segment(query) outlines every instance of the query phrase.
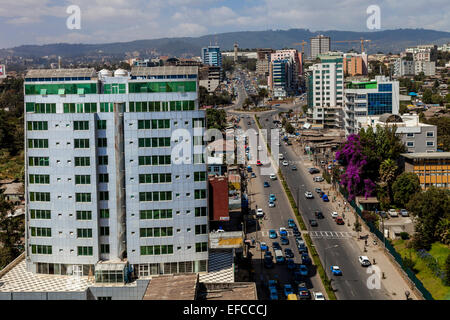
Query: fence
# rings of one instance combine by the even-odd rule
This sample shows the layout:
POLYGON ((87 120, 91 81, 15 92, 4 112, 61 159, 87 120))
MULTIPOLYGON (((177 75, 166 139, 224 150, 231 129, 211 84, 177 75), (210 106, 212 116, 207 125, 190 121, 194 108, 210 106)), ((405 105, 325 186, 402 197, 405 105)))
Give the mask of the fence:
MULTIPOLYGON (((377 236, 380 240, 384 242, 385 247, 393 258, 398 264, 415 286, 426 300, 434 300, 430 292, 423 286, 422 282, 418 279, 413 271, 409 268, 405 267, 401 256, 390 243, 385 241, 384 235, 374 224, 370 222, 365 220, 362 216, 362 212, 360 208, 356 204, 354 200, 348 202, 355 210, 359 216, 366 224, 369 228, 371 232, 377 236)), ((340 193, 344 196, 345 199, 348 199, 348 192, 344 188, 340 186, 339 189, 340 193)))

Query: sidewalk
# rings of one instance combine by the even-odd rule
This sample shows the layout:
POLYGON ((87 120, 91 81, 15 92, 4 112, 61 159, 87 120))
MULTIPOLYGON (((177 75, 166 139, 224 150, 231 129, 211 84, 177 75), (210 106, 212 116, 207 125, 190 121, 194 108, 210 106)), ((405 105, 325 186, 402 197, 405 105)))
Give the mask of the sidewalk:
MULTIPOLYGON (((347 202, 340 192, 324 181, 322 189, 329 195, 330 203, 334 209, 344 220, 349 232, 354 232, 353 227, 357 216, 361 225, 361 235, 369 235, 366 248, 368 252, 364 252, 365 240, 359 240, 355 235, 355 241, 359 248, 362 255, 366 255, 373 264, 375 258, 375 266, 380 268, 380 277, 384 272, 384 280, 382 277, 381 282, 389 293, 390 298, 394 300, 405 300, 405 291, 410 291, 410 299, 419 300, 424 298, 418 296, 413 290, 408 281, 403 278, 401 272, 395 264, 389 259, 381 241, 375 235, 371 233, 369 229, 364 222, 347 202), (373 243, 375 239, 377 244, 373 243)), ((308 155, 303 155, 303 150, 299 142, 295 142, 293 149, 297 156, 303 160, 303 169, 306 173, 306 168, 314 166, 313 161, 310 161, 308 155)))

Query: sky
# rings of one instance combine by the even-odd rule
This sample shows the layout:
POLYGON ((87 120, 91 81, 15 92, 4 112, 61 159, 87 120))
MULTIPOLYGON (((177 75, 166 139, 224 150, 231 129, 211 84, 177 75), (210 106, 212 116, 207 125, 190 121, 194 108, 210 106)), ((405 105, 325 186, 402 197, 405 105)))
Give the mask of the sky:
POLYGON ((209 34, 239 31, 251 31, 276 29, 304 28, 313 31, 335 30, 352 31, 377 31, 368 29, 366 22, 370 15, 366 11, 369 6, 375 5, 380 8, 380 30, 404 28, 420 28, 444 31, 450 31, 450 0, 419 1, 415 0, 69 0, 0 0, 0 48, 9 48, 25 44, 72 43, 105 43, 169 37, 199 36, 209 34), (67 8, 72 5, 78 6, 80 14, 80 29, 70 29, 66 26, 72 12, 66 13, 67 8))

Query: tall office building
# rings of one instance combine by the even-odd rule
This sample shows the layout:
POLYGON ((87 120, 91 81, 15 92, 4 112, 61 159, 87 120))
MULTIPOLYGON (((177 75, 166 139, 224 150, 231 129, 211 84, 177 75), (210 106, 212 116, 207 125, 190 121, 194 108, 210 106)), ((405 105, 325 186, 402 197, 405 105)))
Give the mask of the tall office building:
POLYGON ((309 74, 307 78, 307 83, 308 93, 307 97, 308 101, 308 114, 307 112, 308 121, 321 127, 326 128, 343 128, 343 94, 344 90, 343 59, 343 54, 338 52, 319 56, 321 62, 313 65, 309 69, 309 74))
POLYGON ((284 50, 277 50, 270 54, 271 65, 268 80, 268 85, 274 94, 275 97, 284 97, 290 94, 296 93, 299 87, 300 81, 300 76, 302 73, 302 54, 295 49, 286 49, 284 50), (281 86, 284 90, 279 90, 281 86), (285 69, 281 74, 280 71, 285 69), (282 75, 283 79, 280 78, 282 75))
POLYGON ((204 64, 212 66, 217 66, 221 67, 222 65, 222 55, 219 46, 210 46, 202 48, 202 60, 204 64))
POLYGON ((129 72, 119 69, 112 75, 108 70, 80 69, 31 70, 25 76, 24 89, 25 94, 26 184, 26 258, 27 270, 32 272, 65 275, 95 275, 96 282, 124 282, 131 270, 139 277, 157 274, 206 271, 208 255, 207 173, 202 138, 205 128, 205 112, 198 109, 198 67, 171 67, 135 67, 129 72), (183 154, 176 151, 180 141, 187 141, 191 151, 183 154))
POLYGON ((367 54, 363 53, 362 54, 354 53, 345 53, 343 59, 344 75, 347 76, 352 76, 367 75, 368 71, 368 58, 367 54))
POLYGON ((376 76, 374 80, 370 81, 351 82, 346 85, 344 102, 345 124, 345 129, 346 135, 357 133, 357 121, 358 117, 363 117, 387 114, 392 114, 397 115, 399 112, 399 81, 391 81, 383 76, 376 76))
POLYGON ((262 77, 268 77, 269 75, 271 59, 271 54, 275 52, 273 49, 257 49, 257 53, 256 72, 257 74, 262 77))
POLYGON ((318 36, 310 38, 311 58, 311 59, 315 59, 321 54, 325 54, 329 52, 331 47, 330 44, 330 37, 322 35, 318 35, 318 36))

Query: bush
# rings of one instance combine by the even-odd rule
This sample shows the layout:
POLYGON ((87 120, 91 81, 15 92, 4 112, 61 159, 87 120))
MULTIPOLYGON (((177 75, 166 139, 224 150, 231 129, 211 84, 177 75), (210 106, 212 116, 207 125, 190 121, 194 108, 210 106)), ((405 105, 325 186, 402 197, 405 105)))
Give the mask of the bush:
POLYGON ((446 286, 450 286, 450 254, 449 254, 446 259, 445 266, 445 284, 446 286))
POLYGON ((400 235, 401 239, 404 240, 408 240, 409 238, 409 234, 406 232, 401 232, 400 235))
POLYGON ((415 263, 412 259, 410 259, 407 257, 403 257, 402 260, 403 264, 406 269, 409 269, 413 271, 414 273, 414 269, 415 263))
POLYGON ((322 175, 323 177, 327 182, 327 183, 331 183, 331 178, 330 174, 326 171, 323 171, 322 175))

